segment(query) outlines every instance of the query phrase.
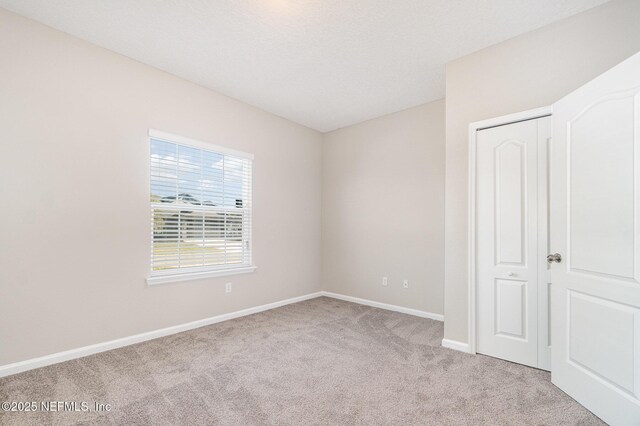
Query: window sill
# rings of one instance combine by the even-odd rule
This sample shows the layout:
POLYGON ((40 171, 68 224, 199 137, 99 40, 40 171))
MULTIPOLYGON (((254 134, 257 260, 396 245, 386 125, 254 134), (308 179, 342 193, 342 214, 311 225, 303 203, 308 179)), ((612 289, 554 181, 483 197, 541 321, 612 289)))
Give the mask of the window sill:
POLYGON ((247 266, 247 267, 219 270, 204 271, 185 273, 181 273, 151 276, 146 279, 147 285, 153 285, 169 283, 202 279, 207 278, 234 275, 254 272, 258 268, 254 266, 247 266))

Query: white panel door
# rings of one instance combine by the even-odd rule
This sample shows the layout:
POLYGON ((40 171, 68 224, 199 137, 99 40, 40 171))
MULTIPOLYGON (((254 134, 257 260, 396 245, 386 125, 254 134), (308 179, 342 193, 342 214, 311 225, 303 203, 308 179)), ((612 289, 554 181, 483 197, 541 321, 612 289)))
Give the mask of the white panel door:
POLYGON ((478 352, 535 367, 549 368, 548 341, 544 337, 544 348, 539 350, 539 329, 547 330, 546 306, 539 326, 539 299, 547 300, 546 264, 541 261, 546 253, 546 237, 542 239, 543 247, 539 247, 539 229, 546 234, 546 176, 541 176, 539 169, 546 170, 546 157, 547 140, 550 135, 550 117, 480 130, 477 135, 477 265, 478 277, 477 318, 478 352), (539 286, 539 278, 543 278, 543 285, 539 286), (543 355, 539 364, 539 351, 543 355))
POLYGON ((640 156, 640 54, 637 54, 554 104, 553 137, 553 153, 551 157, 551 251, 562 255, 562 261, 551 266, 552 382, 611 425, 640 425, 640 156))

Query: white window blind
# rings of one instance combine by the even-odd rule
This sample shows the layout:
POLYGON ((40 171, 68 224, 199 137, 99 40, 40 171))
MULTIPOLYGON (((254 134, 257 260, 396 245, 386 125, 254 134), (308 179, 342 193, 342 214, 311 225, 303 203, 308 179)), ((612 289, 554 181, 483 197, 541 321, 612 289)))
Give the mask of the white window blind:
POLYGON ((151 153, 151 228, 152 246, 151 275, 185 274, 209 271, 226 271, 251 266, 251 189, 252 161, 249 155, 220 148, 206 148, 183 143, 183 138, 154 137, 150 136, 151 153))

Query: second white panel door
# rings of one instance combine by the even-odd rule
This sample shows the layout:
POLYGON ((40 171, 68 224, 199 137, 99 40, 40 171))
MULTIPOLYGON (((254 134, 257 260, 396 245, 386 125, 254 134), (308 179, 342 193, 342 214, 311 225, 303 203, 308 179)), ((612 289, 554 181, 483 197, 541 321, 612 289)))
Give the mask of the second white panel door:
POLYGON ((547 312, 548 288, 544 258, 546 248, 546 150, 550 132, 550 118, 546 117, 477 131, 477 286, 477 352, 534 367, 549 369, 547 312))

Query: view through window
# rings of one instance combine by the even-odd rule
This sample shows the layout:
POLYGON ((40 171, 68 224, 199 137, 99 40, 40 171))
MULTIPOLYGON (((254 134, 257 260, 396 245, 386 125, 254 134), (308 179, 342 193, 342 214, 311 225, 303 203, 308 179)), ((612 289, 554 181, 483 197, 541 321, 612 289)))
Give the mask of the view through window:
POLYGON ((215 147, 209 150, 152 137, 150 141, 151 157, 152 275, 185 272, 193 272, 239 268, 251 265, 251 180, 252 162, 250 158, 218 151, 215 147))

